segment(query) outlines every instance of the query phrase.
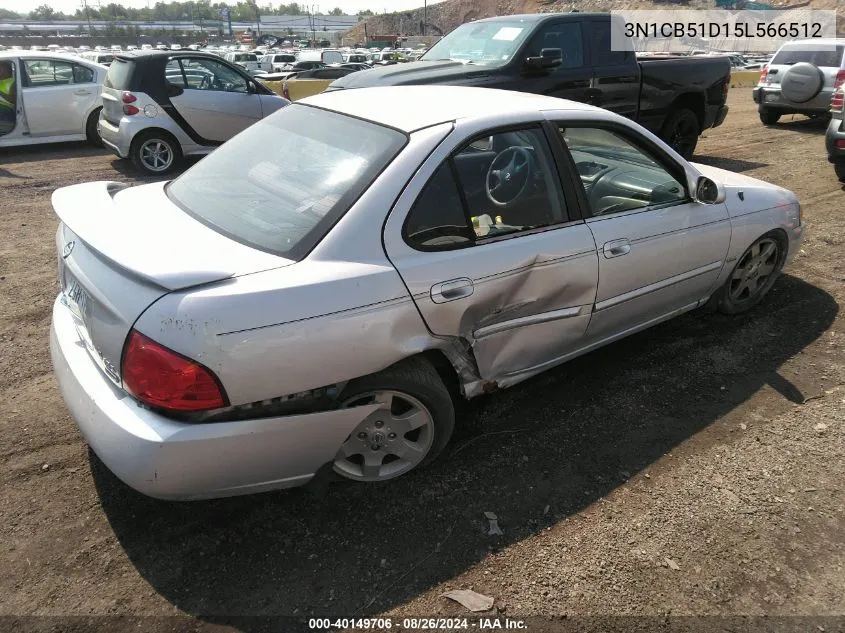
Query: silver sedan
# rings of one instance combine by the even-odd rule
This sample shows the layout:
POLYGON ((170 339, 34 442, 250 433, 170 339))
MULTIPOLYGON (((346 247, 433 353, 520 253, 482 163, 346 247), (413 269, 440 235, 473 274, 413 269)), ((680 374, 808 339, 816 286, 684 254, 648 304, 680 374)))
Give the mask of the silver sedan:
POLYGON ((129 187, 112 181, 83 184, 55 191, 52 204, 61 221, 56 237, 62 290, 54 305, 51 344, 53 363, 65 401, 90 447, 121 480, 149 496, 174 499, 219 497, 301 485, 327 464, 341 477, 368 483, 391 479, 432 461, 445 447, 456 424, 454 401, 512 385, 619 338, 704 305, 732 314, 749 310, 763 298, 798 248, 803 232, 799 203, 792 192, 745 176, 687 162, 653 135, 626 119, 590 106, 535 95, 460 87, 390 87, 332 92, 305 99, 254 125, 171 182, 129 187))

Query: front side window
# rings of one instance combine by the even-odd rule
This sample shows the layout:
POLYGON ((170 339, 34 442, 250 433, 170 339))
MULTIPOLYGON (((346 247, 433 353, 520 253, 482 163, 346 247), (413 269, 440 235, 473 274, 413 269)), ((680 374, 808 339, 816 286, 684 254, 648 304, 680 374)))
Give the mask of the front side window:
POLYGON ((256 123, 196 164, 168 186, 168 195, 190 215, 217 231, 247 245, 291 259, 300 259, 317 244, 408 141, 406 136, 396 130, 332 112, 294 104, 256 123))
POLYGON ((612 130, 588 127, 559 127, 559 132, 571 155, 585 191, 592 216, 601 216, 659 205, 675 204, 688 200, 686 188, 672 173, 647 150, 628 138, 612 130))
POLYGON ((540 128, 531 128, 484 135, 467 143, 438 169, 416 201, 405 222, 404 233, 407 243, 419 250, 443 250, 483 243, 493 238, 560 224, 568 219, 554 161, 545 136, 540 128))
POLYGON ((181 63, 187 88, 191 89, 243 93, 248 93, 248 81, 240 74, 225 64, 214 60, 199 58, 182 58, 181 63))
POLYGON ((526 57, 540 57, 542 49, 559 49, 562 53, 562 64, 557 68, 578 68, 584 66, 584 54, 583 49, 582 26, 580 22, 568 22, 564 23, 549 24, 540 29, 531 41, 526 52, 526 57))

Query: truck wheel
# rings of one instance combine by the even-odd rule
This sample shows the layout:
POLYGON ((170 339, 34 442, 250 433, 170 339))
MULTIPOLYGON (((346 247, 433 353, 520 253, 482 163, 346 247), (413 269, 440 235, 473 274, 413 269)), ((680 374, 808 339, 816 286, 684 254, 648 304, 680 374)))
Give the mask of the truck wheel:
POLYGON ((761 108, 759 111, 759 116, 762 123, 766 125, 773 125, 777 123, 782 116, 779 111, 766 108, 761 108))
POLYGON ((661 138, 685 159, 691 159, 695 150, 701 130, 698 118, 695 113, 686 108, 680 108, 670 115, 663 128, 661 138))

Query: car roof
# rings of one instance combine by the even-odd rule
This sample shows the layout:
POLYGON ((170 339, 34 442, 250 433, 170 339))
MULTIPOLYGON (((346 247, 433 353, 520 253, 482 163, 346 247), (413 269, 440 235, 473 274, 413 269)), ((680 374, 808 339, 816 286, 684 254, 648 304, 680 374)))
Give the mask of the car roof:
POLYGON ((607 112, 593 106, 552 97, 520 92, 485 88, 432 85, 428 86, 400 86, 331 90, 303 99, 300 103, 338 112, 398 129, 408 133, 445 122, 503 114, 523 113, 527 116, 546 110, 561 110, 607 112), (379 108, 373 108, 372 103, 379 103, 379 108))
POLYGON ((813 38, 814 39, 804 39, 785 42, 782 46, 782 48, 800 46, 810 44, 814 46, 835 45, 845 45, 845 39, 841 38, 821 38, 817 39, 813 38))
MULTIPOLYGON (((0 59, 17 58, 37 58, 42 59, 46 58, 70 61, 77 63, 81 61, 87 64, 96 66, 98 65, 87 59, 74 54, 53 52, 49 51, 14 50, 0 51, 0 59)), ((101 53, 104 54, 112 54, 110 53, 101 53)))

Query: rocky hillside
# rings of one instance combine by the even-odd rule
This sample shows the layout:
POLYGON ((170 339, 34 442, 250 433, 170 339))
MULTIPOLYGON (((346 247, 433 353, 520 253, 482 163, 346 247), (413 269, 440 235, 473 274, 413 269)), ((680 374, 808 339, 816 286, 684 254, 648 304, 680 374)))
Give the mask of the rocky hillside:
MULTIPOLYGON (((351 38, 361 42, 365 42, 365 27, 367 35, 419 35, 423 33, 424 15, 427 35, 444 35, 464 22, 487 17, 525 13, 568 12, 572 10, 605 12, 614 10, 679 9, 715 9, 715 0, 690 0, 682 5, 658 0, 447 0, 436 4, 428 4, 426 11, 421 7, 417 9, 373 16, 357 25, 345 34, 344 39, 351 38)), ((838 32, 843 32, 842 24, 845 13, 845 3, 838 0, 812 0, 810 4, 812 9, 834 9, 840 11, 838 32)), ((793 5, 795 0, 774 0, 771 4, 781 6, 793 5)))

